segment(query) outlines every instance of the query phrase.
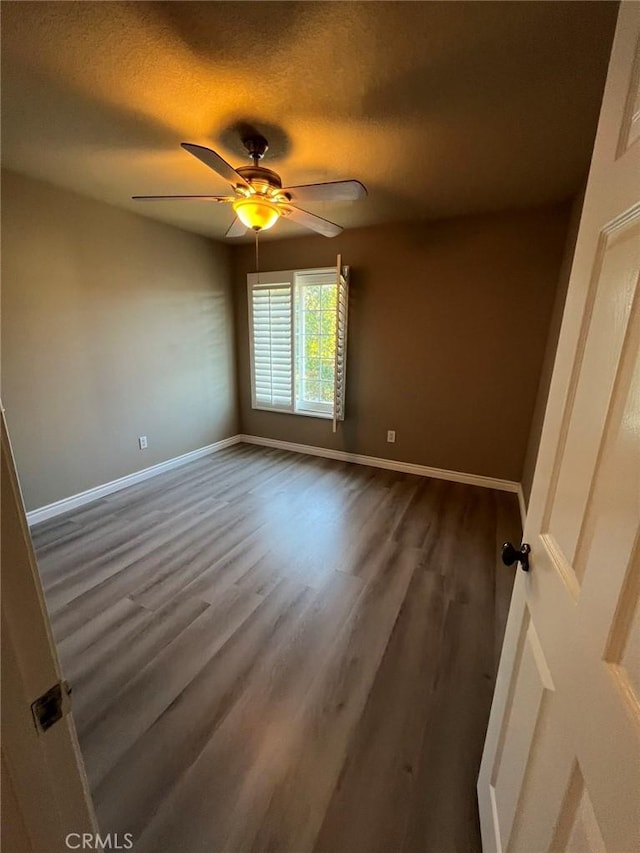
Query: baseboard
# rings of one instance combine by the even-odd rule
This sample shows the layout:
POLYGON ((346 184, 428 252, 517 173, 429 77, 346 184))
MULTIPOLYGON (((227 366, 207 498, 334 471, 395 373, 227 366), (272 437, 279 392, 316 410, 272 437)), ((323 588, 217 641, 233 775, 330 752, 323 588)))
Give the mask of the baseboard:
POLYGON ((195 460, 241 442, 275 448, 353 463, 483 487, 517 494, 523 529, 526 518, 526 508, 521 484, 517 482, 437 468, 394 460, 357 454, 326 448, 283 441, 244 434, 238 434, 112 481, 31 511, 27 513, 27 520, 30 526, 55 517, 81 506, 195 460))
POLYGON ((212 454, 222 449, 239 443, 241 438, 238 434, 186 453, 104 484, 31 511, 26 514, 28 524, 32 526, 38 523, 55 517, 76 508, 123 489, 205 456, 212 454))
POLYGON ((300 444, 243 434, 238 437, 241 442, 282 449, 294 452, 322 457, 359 464, 467 484, 514 493, 519 493, 521 487, 519 482, 442 469, 394 460, 357 454, 320 447, 300 444))

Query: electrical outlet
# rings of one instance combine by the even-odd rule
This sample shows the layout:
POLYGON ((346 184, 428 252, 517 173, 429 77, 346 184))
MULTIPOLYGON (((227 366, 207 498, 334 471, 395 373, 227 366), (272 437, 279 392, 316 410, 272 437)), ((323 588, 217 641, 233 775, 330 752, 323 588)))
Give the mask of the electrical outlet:
POLYGON ((390 443, 395 443, 396 438, 396 434, 395 430, 388 430, 387 433, 387 442, 390 443))
POLYGON ((147 449, 148 445, 148 441, 147 436, 139 436, 138 440, 139 444, 139 448, 142 450, 147 449))

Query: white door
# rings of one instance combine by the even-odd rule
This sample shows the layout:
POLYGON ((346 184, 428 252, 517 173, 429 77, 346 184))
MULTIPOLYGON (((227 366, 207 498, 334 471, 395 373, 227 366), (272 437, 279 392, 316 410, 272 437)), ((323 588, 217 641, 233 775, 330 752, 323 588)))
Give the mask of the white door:
POLYGON ((640 850, 640 444, 640 93, 640 3, 630 2, 621 6, 599 123, 524 536, 532 549, 529 574, 519 570, 512 601, 478 784, 478 793, 484 853, 553 851, 627 853, 640 850))
POLYGON ((45 731, 38 731, 31 709, 32 703, 52 687, 61 683, 61 672, 53 643, 16 474, 3 412, 1 428, 2 601, 1 605, 2 649, 2 849, 12 853, 50 853, 72 849, 81 839, 73 836, 68 847, 65 840, 69 833, 96 832, 96 823, 71 715, 67 714, 45 731))

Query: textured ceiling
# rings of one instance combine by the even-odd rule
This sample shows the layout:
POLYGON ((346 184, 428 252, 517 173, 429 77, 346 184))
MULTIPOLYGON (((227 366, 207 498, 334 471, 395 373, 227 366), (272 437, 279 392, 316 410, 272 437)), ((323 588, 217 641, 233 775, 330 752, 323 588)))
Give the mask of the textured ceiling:
MULTIPOLYGON (((369 198, 353 204, 309 204, 307 208, 347 227, 417 217, 439 217, 564 200, 578 189, 588 166, 617 8, 614 2, 131 2, 2 2, 2 161, 6 167, 197 232, 221 238, 233 219, 228 206, 192 202, 134 203, 131 194, 225 193, 227 184, 178 147, 182 140, 211 146, 236 166, 249 164, 234 127, 245 121, 265 133, 272 145, 263 164, 280 172, 286 185, 356 177, 368 186, 369 198)), ((302 233, 293 223, 281 222, 270 232, 274 237, 302 233)))

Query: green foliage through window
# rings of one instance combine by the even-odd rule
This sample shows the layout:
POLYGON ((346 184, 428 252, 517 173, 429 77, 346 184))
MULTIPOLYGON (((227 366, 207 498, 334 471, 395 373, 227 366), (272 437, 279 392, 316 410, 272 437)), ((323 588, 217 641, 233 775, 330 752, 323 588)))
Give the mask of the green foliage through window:
POLYGON ((334 386, 334 372, 336 340, 335 336, 337 289, 335 284, 321 284, 319 285, 302 285, 299 297, 298 336, 298 398, 304 404, 320 403, 324 406, 333 404, 334 386))

